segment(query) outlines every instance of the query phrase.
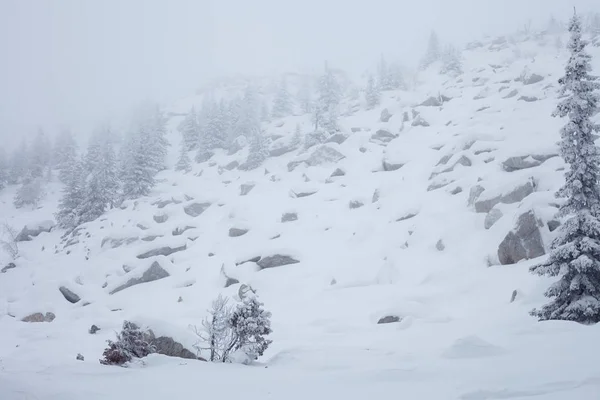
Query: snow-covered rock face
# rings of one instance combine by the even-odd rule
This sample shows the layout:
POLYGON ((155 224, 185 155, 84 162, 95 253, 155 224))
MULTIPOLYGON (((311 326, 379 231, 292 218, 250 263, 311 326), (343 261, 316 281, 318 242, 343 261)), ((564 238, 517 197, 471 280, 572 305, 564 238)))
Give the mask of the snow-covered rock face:
MULTIPOLYGON (((169 378, 168 397, 186 399, 200 376, 211 382, 235 381, 231 396, 264 399, 266 386, 273 398, 311 398, 316 396, 354 399, 396 393, 415 399, 484 399, 530 396, 595 400, 598 394, 593 374, 598 328, 552 323, 538 324, 527 312, 543 302, 549 281, 529 274, 529 267, 540 260, 559 229, 554 193, 561 184, 565 166, 556 146, 562 121, 550 117, 556 102, 555 88, 546 86, 557 81, 567 57, 548 43, 505 40, 483 41, 464 52, 464 74, 452 79, 429 70, 419 73, 417 87, 408 91, 384 91, 379 107, 340 115, 338 135, 310 134, 314 126, 310 114, 290 116, 262 126, 266 136, 277 137, 263 166, 249 172, 237 168, 246 162, 246 149, 201 154, 187 174, 173 171, 180 137, 175 128, 181 117, 172 117, 170 168, 160 173, 151 195, 123 205, 68 235, 56 228, 18 245, 21 256, 0 277, 0 399, 34 383, 37 399, 78 391, 72 398, 83 398, 95 388, 115 388, 114 399, 131 398, 118 381, 145 391, 137 396, 166 396, 156 388, 169 378), (274 344, 261 359, 269 369, 242 369, 228 365, 213 366, 190 359, 197 339, 190 326, 200 327, 212 300, 221 292, 235 303, 242 284, 251 285, 273 315, 274 344), (171 360, 159 355, 146 358, 146 367, 110 371, 97 364, 106 342, 130 318, 151 327, 170 354, 188 354, 190 360, 171 360), (526 65, 544 80, 514 81, 526 65), (307 142, 290 146, 295 125, 300 125, 307 142), (92 336, 87 332, 92 323, 103 328, 92 336), (78 385, 72 385, 73 368, 77 368, 78 385), (3 396, 8 381, 16 390, 3 396), (85 356, 85 362, 75 361, 77 352, 85 356)), ((13 209, 11 186, 0 193, 0 212, 17 228, 52 219, 61 187, 55 186, 37 210, 13 209)), ((182 100, 181 113, 202 104, 201 95, 182 100)), ((0 266, 14 261, 3 255, 0 266)), ((600 60, 600 48, 593 49, 596 60, 600 60)))

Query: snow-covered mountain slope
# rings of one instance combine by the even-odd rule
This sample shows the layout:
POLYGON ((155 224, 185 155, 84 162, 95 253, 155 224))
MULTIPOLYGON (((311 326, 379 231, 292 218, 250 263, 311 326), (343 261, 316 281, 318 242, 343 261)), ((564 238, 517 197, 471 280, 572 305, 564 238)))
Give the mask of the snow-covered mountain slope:
MULTIPOLYGON (((340 119, 342 134, 335 141, 269 158, 262 168, 247 172, 234 167, 245 161, 245 150, 232 155, 220 153, 186 174, 164 171, 151 197, 128 202, 65 238, 59 229, 22 243, 17 267, 0 275, 0 399, 64 399, 187 398, 197 393, 224 398, 360 398, 391 395, 407 399, 597 399, 600 394, 600 373, 594 352, 600 328, 556 321, 539 323, 527 313, 546 301, 542 294, 552 281, 531 275, 527 268, 543 258, 512 263, 517 256, 536 257, 553 238, 556 189, 561 185, 563 164, 556 147, 561 121, 550 116, 557 100, 557 82, 568 55, 556 51, 551 40, 513 43, 495 39, 465 51, 465 73, 456 79, 438 75, 433 69, 419 75, 419 84, 411 91, 384 92, 381 106, 372 110, 361 109, 340 119), (273 345, 255 366, 221 365, 152 355, 143 368, 124 369, 99 365, 97 359, 124 319, 134 320, 191 348, 196 339, 189 325, 199 325, 212 299, 221 293, 235 298, 240 285, 235 281, 252 285, 273 315, 273 345), (129 281, 140 278, 157 261, 162 279, 123 288, 129 281), (24 323, 21 319, 35 312, 56 314, 51 323, 24 323), (58 289, 64 286, 81 298, 71 305, 58 289), (399 317, 399 323, 377 324, 385 316, 399 317), (520 220, 521 224, 504 247, 500 245, 520 220), (87 334, 92 323, 102 328, 96 335, 87 334), (393 116, 382 123, 383 108, 393 116), (75 360, 78 352, 85 356, 85 362, 75 360), (271 267, 276 260, 288 265, 271 267)), ((57 188, 40 210, 13 210, 10 189, 1 194, 2 214, 15 227, 53 217, 57 188)), ((298 123, 310 131, 309 115, 274 120, 265 131, 275 139, 272 149, 284 149, 298 123)), ((202 101, 199 95, 174 106, 174 112, 183 112, 202 101)), ((180 137, 173 131, 170 164, 175 164, 180 137)), ((600 48, 590 48, 599 73, 600 48)), ((170 126, 174 131, 181 119, 174 116, 170 126)))

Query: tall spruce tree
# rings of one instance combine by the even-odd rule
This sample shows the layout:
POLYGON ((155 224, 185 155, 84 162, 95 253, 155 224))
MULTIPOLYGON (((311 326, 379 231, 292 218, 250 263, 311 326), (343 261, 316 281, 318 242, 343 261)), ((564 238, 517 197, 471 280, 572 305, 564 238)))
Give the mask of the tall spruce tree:
POLYGON ((69 130, 61 132, 56 141, 54 149, 53 163, 59 171, 59 179, 66 185, 69 178, 69 170, 77 159, 77 144, 72 134, 69 130))
POLYGON ((273 103, 272 116, 275 118, 279 118, 291 115, 293 112, 293 105, 291 96, 288 90, 287 81, 284 76, 281 81, 276 95, 273 103))
POLYGON ((367 86, 365 92, 365 98, 367 105, 367 109, 371 109, 380 103, 381 94, 379 85, 375 81, 374 77, 371 74, 368 79, 367 86))
POLYGON ((462 74, 463 70, 461 56, 460 51, 455 47, 451 45, 447 45, 444 50, 441 56, 442 66, 441 65, 440 73, 449 75, 454 77, 462 74))
POLYGON ((562 99, 552 115, 560 117, 568 117, 569 121, 561 130, 560 154, 569 167, 565 175, 565 184, 556 192, 557 197, 565 198, 565 202, 560 206, 559 215, 568 218, 561 227, 558 236, 552 244, 552 250, 547 261, 531 268, 532 273, 559 278, 546 292, 546 296, 553 300, 541 308, 532 310, 531 314, 542 320, 569 320, 587 324, 600 322, 600 152, 594 141, 593 132, 600 132, 600 126, 590 121, 600 103, 600 96, 597 92, 600 87, 597 77, 591 76, 591 56, 585 51, 586 43, 582 38, 581 18, 575 13, 569 24, 570 40, 567 47, 571 54, 565 70, 565 74, 560 80, 562 99))
POLYGON ((29 175, 30 154, 28 150, 27 144, 25 140, 23 140, 20 146, 15 150, 11 156, 9 164, 8 179, 9 184, 17 184, 27 180, 30 180, 29 175))
POLYGON ((337 128, 338 108, 341 101, 342 92, 339 84, 333 71, 326 64, 324 74, 319 78, 318 91, 319 97, 313 112, 313 120, 315 124, 315 130, 322 128, 331 133, 335 132, 337 128))
POLYGON ((433 31, 430 36, 426 53, 422 59, 420 65, 420 69, 423 70, 427 69, 430 65, 439 60, 441 56, 440 45, 439 40, 437 34, 433 31))
POLYGON ((77 227, 80 223, 81 219, 79 213, 85 197, 85 191, 86 175, 84 166, 85 164, 83 159, 72 159, 69 165, 65 165, 63 172, 64 186, 56 215, 59 226, 68 229, 77 227))
POLYGON ((268 158, 269 154, 269 144, 268 140, 258 128, 253 134, 250 139, 249 155, 245 164, 244 163, 244 167, 248 170, 256 169, 268 158))
POLYGON ((50 143, 44 132, 40 128, 31 148, 31 154, 29 168, 29 173, 31 178, 39 178, 44 177, 46 170, 49 166, 51 157, 50 148, 50 143))
POLYGON ((5 151, 4 148, 0 148, 0 190, 4 188, 7 184, 8 182, 8 164, 5 151))
POLYGON ((183 140, 180 147, 180 153, 178 161, 176 165, 176 170, 179 171, 189 172, 191 169, 191 162, 190 158, 188 154, 188 151, 186 143, 183 140))
POLYGON ((192 108, 178 127, 179 132, 182 134, 183 140, 185 147, 188 151, 196 149, 198 147, 200 135, 198 117, 194 108, 192 108))

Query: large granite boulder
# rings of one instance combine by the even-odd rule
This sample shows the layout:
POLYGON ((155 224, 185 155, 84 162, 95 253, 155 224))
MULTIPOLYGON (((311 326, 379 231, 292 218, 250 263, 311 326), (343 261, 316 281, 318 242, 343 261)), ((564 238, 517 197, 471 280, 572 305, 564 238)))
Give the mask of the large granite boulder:
POLYGON ((486 230, 491 228, 503 215, 503 214, 499 209, 495 208, 493 208, 486 216, 484 222, 484 227, 486 230))
POLYGON ((243 196, 247 195, 255 186, 256 184, 252 182, 247 182, 249 183, 245 183, 240 186, 240 195, 243 196))
POLYGON ((146 283, 162 279, 167 277, 171 275, 167 271, 163 269, 156 260, 140 277, 136 278, 132 278, 122 285, 119 286, 111 291, 110 294, 114 294, 118 292, 128 288, 139 284, 146 283))
POLYGON ((186 205, 184 208, 184 212, 188 215, 192 217, 196 217, 201 215, 204 211, 210 207, 211 203, 193 203, 186 205))
POLYGON ((198 357, 191 351, 187 349, 180 343, 174 340, 173 338, 165 336, 161 336, 157 337, 152 330, 148 330, 144 335, 147 342, 151 344, 155 349, 155 353, 160 354, 171 357, 175 357, 187 359, 198 359, 198 357))
POLYGON ((380 117, 380 121, 386 123, 389 121, 393 114, 391 114, 387 108, 384 108, 381 112, 380 117))
POLYGON ((26 322, 32 322, 36 323, 41 322, 51 322, 56 318, 55 314, 51 312, 47 312, 44 314, 38 312, 29 315, 23 318, 21 321, 26 322))
POLYGON ((168 246, 162 247, 148 251, 137 256, 138 259, 144 259, 156 256, 167 256, 177 252, 186 250, 186 246, 185 244, 182 246, 173 248, 168 246))
POLYGON ((321 165, 327 163, 335 163, 346 157, 344 155, 334 148, 330 146, 326 145, 322 145, 317 148, 310 156, 306 161, 306 164, 310 166, 316 166, 321 165))
POLYGON ((261 270, 264 269, 273 268, 293 264, 301 262, 288 255, 275 254, 275 255, 264 257, 260 259, 257 263, 261 270))
POLYGON ((31 241, 35 237, 44 232, 50 232, 55 225, 54 221, 47 220, 41 222, 24 226, 20 233, 17 235, 16 240, 17 242, 26 241, 31 241))
POLYGON ((530 155, 511 157, 505 160, 502 164, 503 169, 508 172, 513 172, 519 170, 535 167, 540 165, 547 160, 553 157, 557 157, 557 154, 542 154, 540 155, 530 155))
POLYGON ((488 213, 497 203, 510 204, 519 202, 535 191, 535 187, 533 181, 529 181, 516 187, 508 193, 490 198, 479 200, 474 203, 476 213, 488 213))
POLYGON ((544 244, 541 235, 540 228, 543 224, 536 216, 533 209, 519 216, 515 228, 510 232, 506 236, 499 246, 498 251, 498 256, 499 260, 502 265, 513 264, 521 260, 535 258, 545 254, 544 244))
POLYGON ((371 137, 371 140, 376 141, 378 141, 383 143, 387 143, 396 138, 397 136, 386 130, 380 129, 381 130, 377 130, 371 137))

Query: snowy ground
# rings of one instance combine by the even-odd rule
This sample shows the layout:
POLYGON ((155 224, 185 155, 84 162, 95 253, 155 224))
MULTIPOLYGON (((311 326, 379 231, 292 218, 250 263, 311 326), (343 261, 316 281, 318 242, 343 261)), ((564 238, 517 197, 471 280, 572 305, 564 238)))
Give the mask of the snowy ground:
MULTIPOLYGON (((220 168, 245 156, 219 154, 187 175, 165 170, 153 196, 124 205, 85 227, 76 244, 65 248, 58 230, 22 244, 18 267, 0 276, 0 399, 156 399, 206 396, 287 399, 392 397, 423 400, 560 399, 592 400, 600 398, 600 369, 596 350, 600 327, 561 322, 538 323, 527 312, 545 301, 542 293, 551 281, 531 275, 527 269, 539 259, 499 266, 497 248, 520 214, 532 208, 546 222, 553 217, 553 193, 560 184, 562 161, 557 156, 534 168, 504 172, 502 162, 513 156, 555 153, 561 121, 549 117, 556 102, 556 82, 567 55, 557 53, 550 38, 546 46, 529 40, 494 52, 482 47, 465 53, 465 73, 459 80, 422 73, 417 91, 385 93, 381 107, 342 118, 341 123, 349 137, 344 143, 328 145, 345 155, 341 161, 287 171, 289 162, 306 155, 293 152, 268 160, 264 167, 250 172, 220 168), (98 364, 104 345, 126 318, 138 321, 191 347, 195 340, 189 325, 199 325, 212 299, 220 292, 235 298, 239 285, 224 288, 226 275, 252 285, 273 315, 273 345, 258 365, 218 365, 154 355, 127 369, 98 364), (480 199, 501 195, 533 177, 537 190, 519 202, 498 205, 504 215, 489 231, 484 228, 485 215, 468 206, 469 191, 478 184, 486 188, 480 199), (171 276, 111 294, 112 290, 143 271, 156 260, 171 276), (255 263, 235 264, 253 257, 286 254, 301 262, 260 271, 255 263), (139 260, 136 255, 164 246, 185 246, 185 251, 139 260), (26 323, 19 320, 34 312, 54 312, 57 318, 52 323, 26 323), (386 146, 369 139, 380 128, 400 135, 386 146), (415 106, 438 92, 453 99, 439 107, 415 106), (526 67, 545 79, 529 86, 515 81, 526 67), (183 208, 195 202, 212 204, 198 217, 187 216, 183 208), (68 304, 57 289, 63 284, 82 297, 78 304, 68 304), (411 126, 413 108, 429 123, 429 127, 411 126), (403 318, 399 323, 377 325, 377 321, 388 314, 403 318), (102 239, 133 239, 129 244, 111 248, 102 239), (397 171, 383 171, 382 161, 405 164, 397 171), (231 227, 249 229, 242 237, 228 237, 231 227), (296 212, 299 220, 281 223, 282 213, 296 212), (251 182, 256 185, 246 196, 240 196, 240 185, 251 182), (394 115, 386 124, 379 119, 383 107, 394 115), (103 328, 95 336, 86 332, 93 323, 103 328), (337 167, 345 170, 345 176, 328 178, 337 167), (188 226, 194 227, 176 236, 173 230, 188 226), (168 215, 165 223, 154 222, 158 215, 168 215), (363 202, 361 208, 349 208, 351 201, 363 202), (472 165, 454 164, 464 156, 472 165), (536 96, 537 101, 518 100, 522 96, 536 96), (293 195, 304 192, 316 192, 304 198, 293 195), (174 200, 162 208, 156 201, 174 200), (79 352, 86 357, 84 362, 74 359, 79 352), (516 301, 510 302, 512 291, 517 290, 516 301), (430 184, 445 184, 431 191, 430 184), (515 89, 517 96, 503 98, 515 89), (441 239, 443 251, 435 247, 441 239)), ((52 186, 42 209, 14 210, 11 204, 13 187, 0 194, 1 216, 16 227, 51 218, 60 188, 52 186)), ((310 125, 308 116, 297 116, 269 125, 268 133, 290 136, 297 123, 310 125)), ((177 105, 184 110, 201 99, 189 98, 177 105)), ((553 235, 544 225, 542 236, 548 245, 553 235)), ((179 142, 174 132, 173 159, 179 142)))

